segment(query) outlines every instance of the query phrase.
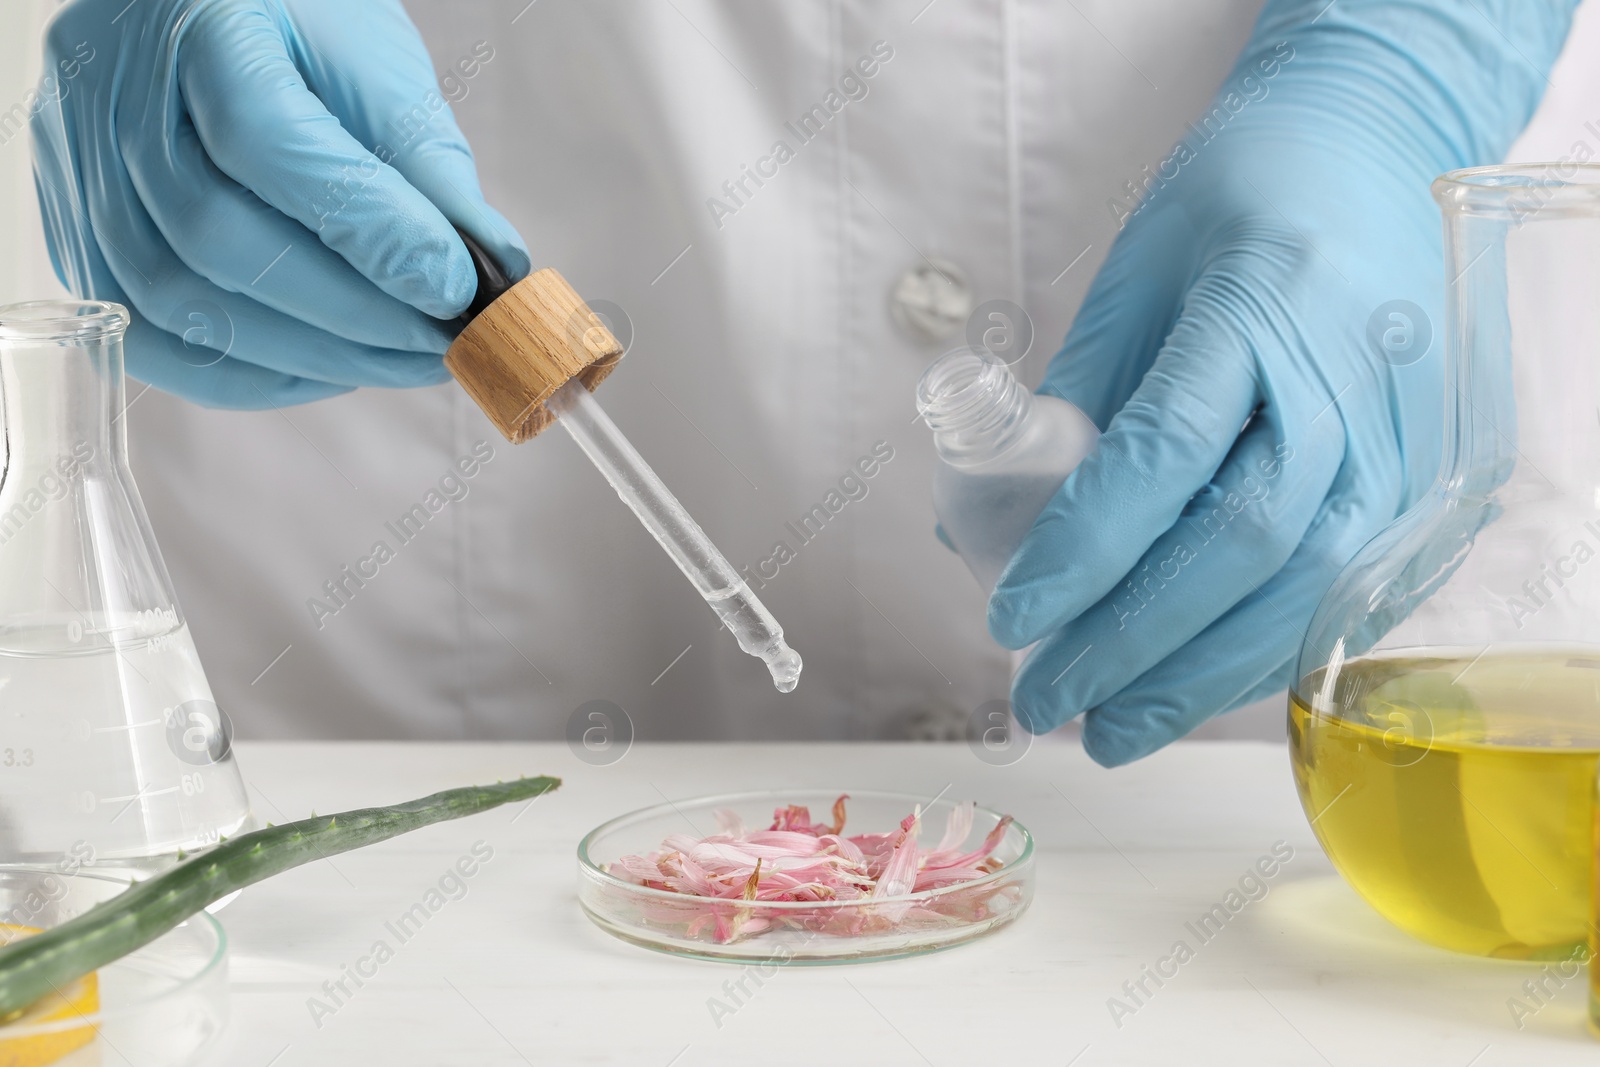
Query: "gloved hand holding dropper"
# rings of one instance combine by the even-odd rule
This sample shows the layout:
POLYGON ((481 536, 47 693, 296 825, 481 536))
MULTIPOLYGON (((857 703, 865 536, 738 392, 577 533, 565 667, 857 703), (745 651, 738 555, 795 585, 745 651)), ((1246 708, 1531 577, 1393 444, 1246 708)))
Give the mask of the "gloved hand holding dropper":
POLYGON ((475 269, 454 228, 470 234, 507 271, 520 278, 531 266, 521 238, 482 198, 473 157, 440 92, 429 56, 399 0, 325 4, 306 0, 139 0, 71 0, 56 14, 47 32, 45 62, 60 88, 33 116, 37 184, 52 261, 69 289, 127 305, 134 317, 125 342, 130 375, 211 407, 261 408, 306 402, 366 386, 419 386, 448 380, 441 359, 476 288, 475 269))
MULTIPOLYGON (((489 398, 526 356, 515 343, 480 344, 470 322, 459 338, 457 315, 479 313, 529 271, 529 257, 517 233, 482 198, 471 153, 438 91, 428 54, 401 6, 392 0, 349 6, 278 0, 218 4, 195 0, 151 0, 138 4, 76 0, 58 13, 47 35, 47 61, 76 56, 72 83, 34 118, 39 193, 54 264, 69 288, 127 304, 135 317, 126 339, 128 372, 150 383, 210 405, 255 408, 310 401, 364 385, 413 386, 444 382, 446 348, 457 357, 451 367, 511 439, 524 440, 549 420, 545 400, 746 650, 766 662, 780 691, 794 690, 802 664, 769 612, 586 392, 603 374, 588 365, 609 352, 579 352, 594 315, 552 270, 538 295, 567 301, 554 321, 532 321, 561 352, 528 392, 513 392, 504 412, 489 398), (154 45, 122 48, 126 34, 154 45)), ((509 312, 499 341, 522 339, 509 312)))

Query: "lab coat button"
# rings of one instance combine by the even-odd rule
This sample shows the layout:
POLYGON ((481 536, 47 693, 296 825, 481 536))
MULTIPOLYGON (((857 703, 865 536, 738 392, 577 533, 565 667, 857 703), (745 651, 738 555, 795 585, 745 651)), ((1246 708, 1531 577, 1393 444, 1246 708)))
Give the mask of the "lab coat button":
POLYGON ((919 343, 932 343, 946 340, 961 330, 973 308, 973 294, 965 275, 951 262, 936 257, 922 259, 903 274, 890 293, 890 312, 895 322, 908 337, 919 343))

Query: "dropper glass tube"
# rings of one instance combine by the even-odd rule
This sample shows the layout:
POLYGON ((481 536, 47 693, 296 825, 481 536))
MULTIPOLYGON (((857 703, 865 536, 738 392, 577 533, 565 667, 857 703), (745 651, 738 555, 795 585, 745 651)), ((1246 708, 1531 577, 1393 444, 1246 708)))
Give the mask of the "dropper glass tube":
POLYGON ((801 656, 786 644, 781 626, 618 428, 584 385, 574 378, 561 387, 546 401, 549 410, 695 587, 746 652, 765 661, 777 690, 786 694, 796 688, 802 667, 801 656))

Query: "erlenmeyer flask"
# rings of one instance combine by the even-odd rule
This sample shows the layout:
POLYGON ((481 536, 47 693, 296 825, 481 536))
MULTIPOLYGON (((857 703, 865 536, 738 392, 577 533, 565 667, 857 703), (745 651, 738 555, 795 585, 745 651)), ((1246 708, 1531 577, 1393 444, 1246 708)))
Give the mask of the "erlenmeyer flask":
POLYGON ((1420 938, 1460 951, 1517 958, 1566 958, 1587 938, 1596 767, 1600 741, 1600 167, 1551 164, 1484 168, 1447 174, 1433 185, 1445 218, 1447 406, 1445 453, 1440 476, 1425 498, 1365 547, 1331 585, 1308 629, 1290 702, 1291 749, 1301 799, 1327 854, 1348 881, 1382 914, 1420 938))
POLYGON ((170 862, 179 850, 202 847, 250 822, 248 800, 231 748, 231 727, 214 702, 127 463, 122 338, 130 318, 120 304, 49 301, 0 307, 0 671, 0 863, 85 862, 150 870, 170 862))

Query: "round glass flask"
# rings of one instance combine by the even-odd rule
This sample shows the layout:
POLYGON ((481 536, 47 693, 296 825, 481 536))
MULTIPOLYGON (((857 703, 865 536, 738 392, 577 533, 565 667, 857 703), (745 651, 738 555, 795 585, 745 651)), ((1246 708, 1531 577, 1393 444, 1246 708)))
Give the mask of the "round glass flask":
POLYGON ((50 301, 0 306, 0 862, 156 869, 251 822, 248 800, 231 747, 231 726, 215 703, 128 466, 122 340, 130 318, 122 306, 104 302, 50 301))
POLYGON ((1445 174, 1432 187, 1444 215, 1447 283, 1445 438, 1440 476, 1421 500, 1362 549, 1334 581, 1309 625, 1289 701, 1291 752, 1300 797, 1325 851, 1348 882, 1386 918, 1425 941, 1464 952, 1512 958, 1567 958, 1588 936, 1596 768, 1600 742, 1600 166, 1550 165, 1481 168, 1445 174))

